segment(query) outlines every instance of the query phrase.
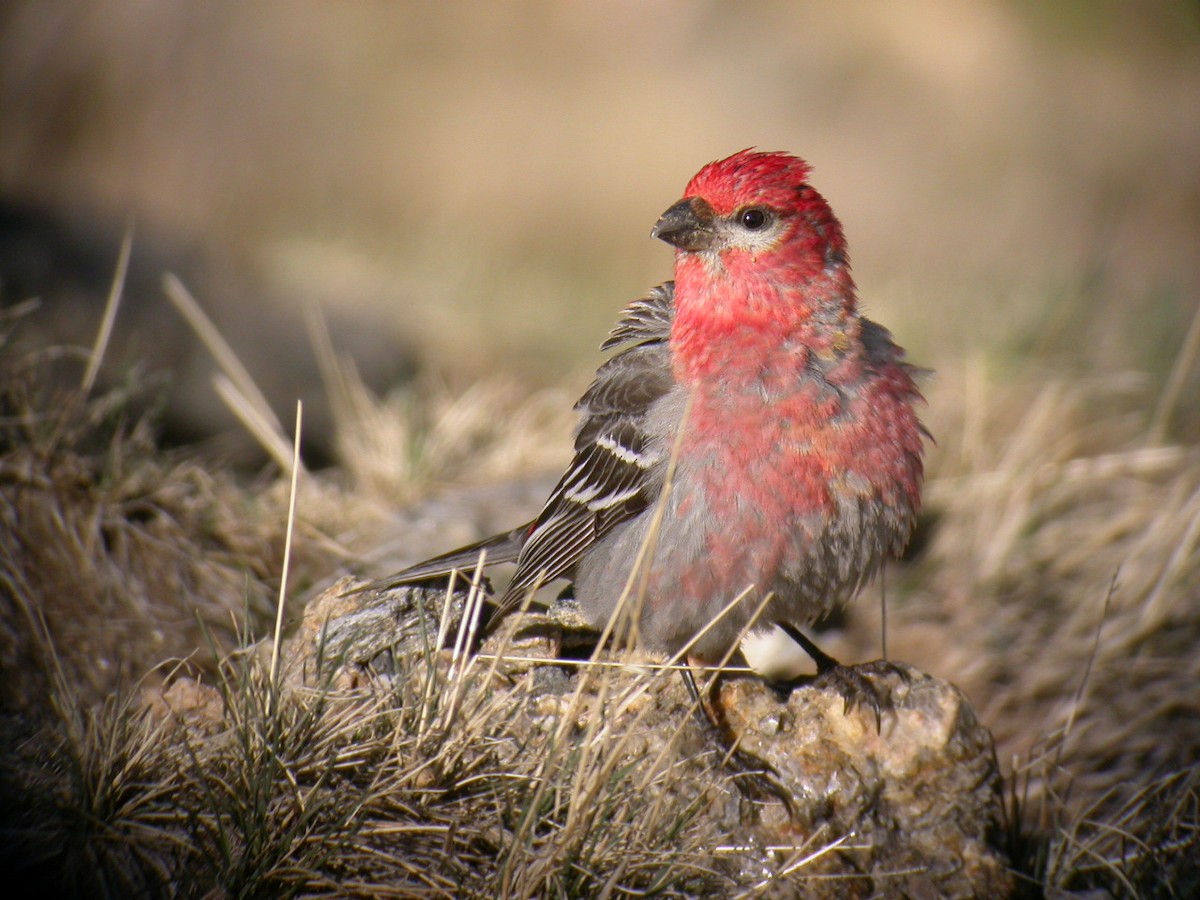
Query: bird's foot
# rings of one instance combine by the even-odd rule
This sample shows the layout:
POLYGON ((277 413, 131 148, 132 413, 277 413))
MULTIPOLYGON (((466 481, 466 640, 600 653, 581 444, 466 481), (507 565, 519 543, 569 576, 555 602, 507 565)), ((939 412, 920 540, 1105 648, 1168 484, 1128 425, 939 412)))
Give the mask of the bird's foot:
POLYGON ((682 669, 683 678, 689 694, 695 705, 697 719, 707 739, 721 755, 723 767, 729 771, 740 792, 749 800, 761 802, 773 798, 778 799, 787 811, 789 818, 794 818, 795 812, 792 793, 783 786, 775 769, 763 760, 741 749, 723 716, 711 698, 707 702, 702 695, 690 669, 682 669))
POLYGON ((769 686, 781 701, 785 703, 796 688, 805 686, 834 691, 843 698, 843 713, 848 714, 860 707, 873 712, 877 730, 881 732, 883 713, 893 711, 895 707, 891 683, 893 675, 905 684, 911 682, 911 674, 906 667, 881 659, 858 665, 844 665, 836 662, 819 670, 815 676, 804 676, 788 682, 770 682, 769 686))
POLYGON ((889 675, 895 673, 905 684, 912 679, 906 668, 882 659, 858 665, 843 665, 838 663, 819 671, 812 685, 835 690, 844 700, 843 712, 847 714, 860 707, 874 713, 877 731, 882 731, 882 714, 895 709, 889 675))
POLYGON ((858 665, 844 665, 822 651, 815 643, 796 628, 786 623, 776 624, 800 645, 816 664, 817 672, 815 678, 804 677, 791 682, 771 683, 772 688, 784 701, 794 688, 802 683, 834 690, 844 699, 844 713, 848 714, 859 707, 873 711, 878 732, 882 730, 882 713, 894 709, 892 690, 888 684, 893 674, 906 684, 912 679, 906 667, 882 659, 858 665))
POLYGON ((766 762, 750 753, 742 750, 737 746, 725 747, 723 741, 720 749, 724 751, 724 766, 745 798, 753 802, 765 802, 775 799, 781 802, 790 819, 794 819, 796 813, 792 794, 781 782, 777 771, 766 762))

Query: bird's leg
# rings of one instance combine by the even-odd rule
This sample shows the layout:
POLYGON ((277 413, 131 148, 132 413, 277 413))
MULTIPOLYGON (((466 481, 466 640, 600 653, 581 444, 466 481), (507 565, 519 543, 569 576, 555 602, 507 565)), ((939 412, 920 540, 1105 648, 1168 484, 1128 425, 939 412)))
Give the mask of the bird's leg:
MULTIPOLYGON (((791 793, 779 782, 777 772, 766 762, 740 749, 727 723, 715 704, 706 700, 699 688, 689 659, 689 665, 680 669, 688 694, 695 705, 696 715, 700 726, 721 752, 724 764, 732 770, 736 785, 749 800, 759 800, 768 795, 779 799, 783 804, 790 818, 794 818, 795 810, 791 793)), ((719 673, 709 691, 712 695, 720 677, 719 673)))
POLYGON ((848 713, 860 705, 874 712, 878 732, 882 730, 882 711, 893 708, 890 690, 884 694, 866 674, 887 671, 896 671, 905 681, 909 681, 909 674, 904 668, 881 660, 861 666, 846 666, 822 651, 812 640, 791 624, 777 621, 777 626, 796 642, 811 657, 817 668, 816 680, 804 678, 784 683, 772 683, 775 690, 785 696, 801 683, 820 683, 834 688, 844 699, 844 712, 848 713))

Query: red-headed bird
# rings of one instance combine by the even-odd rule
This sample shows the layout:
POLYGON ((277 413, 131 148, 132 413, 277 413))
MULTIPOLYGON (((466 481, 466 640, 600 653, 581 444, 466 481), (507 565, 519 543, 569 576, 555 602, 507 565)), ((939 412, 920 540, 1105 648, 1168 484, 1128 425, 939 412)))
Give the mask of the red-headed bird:
POLYGON ((687 650, 691 661, 717 663, 739 642, 748 663, 770 680, 793 677, 796 645, 785 634, 802 641, 821 671, 837 665, 798 633, 856 593, 889 555, 901 552, 912 531, 920 500, 924 430, 913 407, 921 400, 911 368, 886 329, 860 315, 841 225, 822 196, 809 183, 810 166, 790 154, 747 150, 703 167, 651 232, 676 248, 675 278, 629 306, 601 349, 617 349, 580 400, 574 459, 532 523, 431 560, 372 585, 387 588, 473 569, 483 549, 488 563, 516 562, 516 574, 498 603, 494 620, 518 606, 531 587, 561 577, 572 579, 579 610, 601 628, 619 603, 643 544, 650 544, 635 582, 641 595, 638 633, 645 648, 670 654, 680 651, 738 596, 742 598, 687 650))

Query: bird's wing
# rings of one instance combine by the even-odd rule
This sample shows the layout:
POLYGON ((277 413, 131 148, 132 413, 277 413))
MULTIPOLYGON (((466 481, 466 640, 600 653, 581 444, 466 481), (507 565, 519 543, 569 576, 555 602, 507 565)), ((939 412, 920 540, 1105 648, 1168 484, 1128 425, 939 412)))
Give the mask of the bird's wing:
POLYGON ((601 346, 600 350, 605 351, 624 344, 632 344, 650 341, 665 342, 669 337, 674 314, 673 298, 674 292, 674 282, 667 282, 651 289, 646 296, 631 303, 623 311, 621 317, 601 346))
POLYGON ((516 562, 532 523, 527 523, 509 532, 499 534, 418 563, 406 569, 352 590, 347 593, 356 593, 369 590, 391 590, 398 587, 443 578, 453 572, 472 573, 478 565, 482 554, 486 552, 485 565, 516 562))
POLYGON ((646 431, 646 417, 651 406, 674 387, 668 342, 673 314, 673 283, 667 282, 628 306, 601 349, 627 345, 599 368, 593 382, 575 407, 580 413, 573 460, 530 529, 519 558, 517 572, 498 606, 497 618, 517 606, 528 588, 568 573, 587 549, 616 525, 642 512, 653 499, 667 458, 660 441, 646 431))

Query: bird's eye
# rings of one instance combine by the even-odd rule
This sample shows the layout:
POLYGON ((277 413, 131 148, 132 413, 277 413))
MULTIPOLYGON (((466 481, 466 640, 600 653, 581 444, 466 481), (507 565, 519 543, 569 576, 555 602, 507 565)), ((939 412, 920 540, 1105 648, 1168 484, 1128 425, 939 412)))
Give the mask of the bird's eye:
POLYGON ((752 207, 741 212, 740 219, 742 226, 749 230, 754 231, 760 230, 766 226, 770 220, 768 213, 763 209, 756 207, 752 207))

